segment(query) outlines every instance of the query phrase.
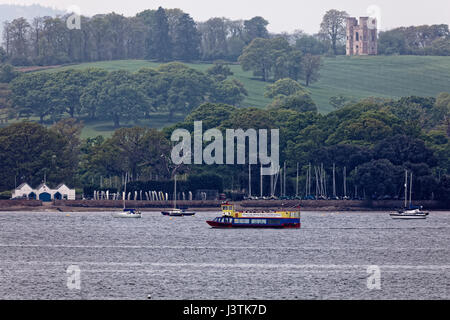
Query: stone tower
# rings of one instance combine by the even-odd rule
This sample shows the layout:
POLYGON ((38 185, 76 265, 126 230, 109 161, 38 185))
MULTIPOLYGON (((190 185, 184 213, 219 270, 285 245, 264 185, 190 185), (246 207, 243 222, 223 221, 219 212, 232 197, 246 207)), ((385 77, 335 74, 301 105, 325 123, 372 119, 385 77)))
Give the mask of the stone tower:
POLYGON ((364 17, 360 17, 359 24, 357 19, 353 17, 347 18, 346 39, 346 52, 347 56, 360 55, 377 55, 377 39, 378 35, 377 30, 377 22, 375 18, 364 17))

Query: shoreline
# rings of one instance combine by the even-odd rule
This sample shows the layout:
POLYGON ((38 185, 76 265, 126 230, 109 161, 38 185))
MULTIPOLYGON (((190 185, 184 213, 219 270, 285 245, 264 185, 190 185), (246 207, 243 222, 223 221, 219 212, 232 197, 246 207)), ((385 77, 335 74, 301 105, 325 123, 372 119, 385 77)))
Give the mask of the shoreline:
MULTIPOLYGON (((116 212, 121 212, 122 208, 87 207, 79 207, 73 206, 69 207, 53 206, 31 207, 15 206, 17 207, 0 208, 0 215, 4 212, 17 212, 24 213, 28 212, 33 213, 81 213, 85 212, 89 213, 116 212)), ((395 208, 365 208, 361 207, 355 208, 319 207, 301 207, 299 211, 304 212, 356 212, 397 212, 395 208)), ((189 210, 196 212, 221 212, 220 208, 214 207, 202 207, 198 208, 194 207, 190 207, 189 210)), ((167 208, 139 208, 140 212, 159 213, 162 211, 167 210, 167 208)), ((426 211, 435 212, 450 212, 450 209, 431 209, 426 211)), ((239 210, 255 210, 262 209, 259 207, 248 207, 244 208, 236 208, 239 210)), ((266 210, 283 210, 283 208, 273 207, 275 208, 263 208, 266 210)), ((284 210, 289 210, 288 208, 284 208, 284 210)))
MULTIPOLYGON (((66 214, 75 213, 108 213, 121 212, 121 209, 113 208, 94 208, 72 207, 68 207, 64 208, 58 207, 53 208, 49 207, 32 208, 28 207, 13 207, 9 208, 0 208, 0 214, 5 213, 17 212, 18 213, 34 213, 38 214, 45 213, 66 214)), ((300 209, 303 212, 312 212, 335 213, 351 212, 356 213, 366 212, 385 213, 396 212, 396 210, 392 209, 356 208, 351 209, 333 208, 317 208, 305 207, 300 209)), ((199 213, 202 212, 216 212, 220 214, 220 209, 216 208, 189 208, 189 210, 199 213)), ((140 210, 143 213, 159 213, 167 208, 144 208, 140 210)), ((446 213, 450 212, 450 209, 436 209, 427 211, 435 213, 446 213)), ((249 210, 253 210, 251 208, 247 208, 249 210)), ((258 208, 252 208, 257 210, 258 208)))
MULTIPOLYGON (((235 205, 237 210, 294 210, 300 206, 300 211, 316 211, 329 212, 338 211, 342 212, 349 211, 395 211, 404 206, 404 202, 400 200, 380 200, 376 201, 358 200, 247 200, 243 201, 229 202, 235 205)), ((0 212, 4 211, 15 212, 34 212, 38 211, 45 212, 113 212, 122 211, 123 205, 123 201, 117 200, 55 200, 52 202, 44 202, 37 200, 0 200, 0 212)), ((173 207, 172 201, 135 201, 131 200, 126 202, 127 208, 135 208, 139 209, 143 212, 159 212, 173 207)), ((181 201, 177 202, 178 206, 199 212, 210 211, 215 211, 220 212, 222 201, 212 200, 207 201, 181 201)), ((414 202, 414 205, 423 206, 424 210, 431 211, 450 211, 450 203, 426 200, 414 202)))

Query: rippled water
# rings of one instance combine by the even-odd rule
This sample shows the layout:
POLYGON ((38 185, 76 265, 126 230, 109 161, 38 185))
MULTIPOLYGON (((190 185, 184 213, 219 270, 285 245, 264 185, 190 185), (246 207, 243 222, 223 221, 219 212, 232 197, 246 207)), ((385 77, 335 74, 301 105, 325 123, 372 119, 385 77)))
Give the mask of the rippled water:
POLYGON ((0 299, 147 299, 149 294, 154 299, 450 299, 450 212, 432 213, 427 220, 408 221, 392 220, 387 213, 374 212, 356 213, 331 213, 303 212, 301 230, 212 229, 204 222, 219 214, 207 211, 196 216, 170 219, 157 213, 144 213, 142 219, 113 219, 109 213, 71 213, 69 217, 61 213, 0 213, 0 299), (378 265, 381 271, 381 290, 368 290, 367 285, 368 265, 378 265), (67 267, 75 264, 80 268, 81 290, 72 290, 67 287, 67 267))

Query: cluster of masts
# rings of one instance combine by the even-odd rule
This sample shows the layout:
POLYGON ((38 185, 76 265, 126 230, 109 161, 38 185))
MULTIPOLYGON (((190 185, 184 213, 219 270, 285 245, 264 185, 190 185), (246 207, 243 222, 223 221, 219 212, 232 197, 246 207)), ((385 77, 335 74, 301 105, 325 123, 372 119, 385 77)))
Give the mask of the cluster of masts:
MULTIPOLYGON (((313 197, 312 188, 314 179, 315 181, 314 185, 315 187, 315 199, 328 199, 327 180, 327 175, 323 163, 319 166, 313 166, 309 163, 306 173, 305 198, 313 197)), ((279 180, 280 183, 280 194, 283 198, 287 195, 286 188, 287 175, 286 162, 284 162, 283 168, 281 168, 277 174, 270 176, 270 193, 271 197, 275 197, 275 193, 277 186, 279 180)), ((332 185, 332 198, 338 200, 336 182, 336 166, 333 162, 332 185)), ((343 175, 343 198, 348 200, 347 175, 347 168, 343 167, 342 177, 343 175)), ((251 181, 252 177, 251 170, 251 166, 249 163, 248 176, 249 176, 248 183, 248 197, 252 198, 252 185, 251 181)), ((297 163, 296 188, 295 196, 298 198, 300 194, 299 189, 299 176, 300 174, 299 163, 297 163)), ((263 176, 261 173, 260 177, 260 197, 263 198, 263 176)), ((355 183, 354 197, 358 198, 358 189, 355 183)), ((262 165, 261 167, 261 171, 262 173, 262 165)))

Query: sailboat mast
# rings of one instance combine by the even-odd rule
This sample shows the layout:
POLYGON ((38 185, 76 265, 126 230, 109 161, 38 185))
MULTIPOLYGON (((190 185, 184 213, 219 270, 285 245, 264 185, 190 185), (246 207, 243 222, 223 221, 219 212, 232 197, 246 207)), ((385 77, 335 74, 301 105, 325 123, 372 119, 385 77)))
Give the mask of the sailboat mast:
POLYGON ((346 167, 344 167, 343 176, 344 174, 344 198, 348 197, 347 196, 347 192, 346 177, 347 179, 346 174, 346 167))
POLYGON ((311 167, 311 163, 309 163, 308 174, 308 195, 312 194, 311 193, 311 173, 312 175, 311 167))
POLYGON ((336 166, 335 168, 335 163, 333 163, 333 199, 336 199, 336 187, 335 172, 336 166))
POLYGON ((177 193, 177 176, 175 173, 174 180, 174 209, 176 209, 177 193))
POLYGON ((404 206, 406 209, 407 205, 407 198, 408 182, 408 173, 406 169, 405 172, 405 185, 404 183, 405 191, 405 195, 404 200, 405 198, 405 204, 404 206))
POLYGON ((249 176, 249 198, 251 198, 252 191, 251 190, 251 165, 249 162, 249 168, 248 172, 249 176))
POLYGON ((125 178, 124 196, 123 199, 123 209, 127 208, 126 207, 126 198, 127 194, 126 193, 127 179, 128 179, 127 177, 128 173, 126 173, 125 178))
POLYGON ((410 209, 412 205, 412 184, 413 178, 413 174, 411 171, 410 182, 410 209))
POLYGON ((296 197, 298 197, 299 179, 299 163, 297 163, 297 167, 296 182, 296 197))
POLYGON ((263 176, 262 172, 263 170, 263 166, 261 162, 260 173, 260 197, 263 198, 263 176))

